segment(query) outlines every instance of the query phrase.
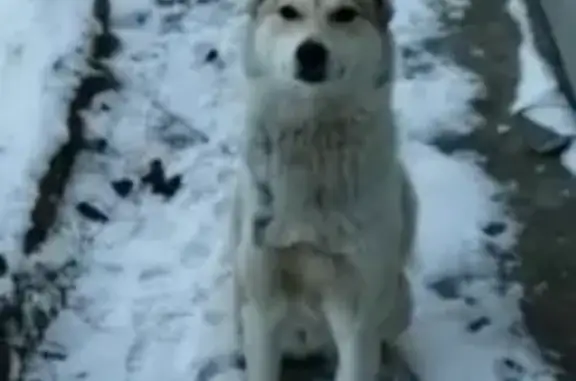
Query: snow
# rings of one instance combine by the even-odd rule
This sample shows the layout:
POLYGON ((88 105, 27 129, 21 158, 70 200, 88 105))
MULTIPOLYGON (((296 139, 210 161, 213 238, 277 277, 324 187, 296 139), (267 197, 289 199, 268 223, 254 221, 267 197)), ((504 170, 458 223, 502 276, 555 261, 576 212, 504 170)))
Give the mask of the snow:
MULTIPOLYGON (((76 78, 73 71, 79 69, 82 63, 81 50, 76 53, 75 48, 82 48, 87 40, 86 32, 89 27, 89 4, 66 0, 53 4, 38 5, 35 1, 4 0, 0 12, 0 125, 0 174, 3 183, 0 189, 0 214, 3 218, 0 227, 0 252, 5 253, 9 268, 14 269, 21 265, 21 243, 29 222, 29 214, 37 194, 37 183, 47 168, 47 163, 61 143, 67 139, 67 133, 64 116, 76 78), (52 73, 54 63, 61 57, 66 57, 66 66, 56 74, 52 73), (60 38, 54 39, 54 34, 60 38)), ((0 296, 11 292, 12 284, 5 277, 0 284, 0 296)))
POLYGON ((466 101, 474 99, 474 95, 481 91, 482 87, 473 74, 466 70, 456 67, 453 63, 443 62, 437 58, 423 52, 417 59, 418 63, 427 59, 431 70, 415 79, 400 79, 394 91, 393 106, 398 115, 399 120, 409 137, 424 141, 430 141, 444 132, 459 135, 465 135, 473 131, 479 121, 478 116, 474 114, 472 108, 466 101), (414 108, 406 108, 406 102, 414 103, 414 108))
POLYGON ((516 102, 511 107, 512 111, 524 111, 527 117, 545 127, 561 135, 576 136, 576 115, 573 110, 568 104, 566 98, 559 93, 558 84, 551 69, 537 52, 527 13, 526 6, 521 0, 509 0, 509 10, 517 22, 522 32, 523 39, 520 49, 520 62, 521 80, 518 86, 516 102))
POLYGON ((502 365, 507 358, 530 368, 523 374, 510 379, 527 380, 544 370, 528 341, 517 336, 512 331, 522 320, 517 306, 522 290, 516 285, 505 290, 499 290, 498 280, 493 277, 496 263, 486 252, 487 237, 481 229, 494 221, 504 221, 511 225, 506 233, 498 237, 498 246, 504 250, 512 246, 517 228, 506 216, 502 205, 492 199, 503 190, 485 175, 472 158, 448 156, 425 144, 411 143, 404 154, 421 203, 421 218, 418 232, 417 261, 411 270, 417 304, 413 325, 403 340, 404 350, 415 371, 427 381, 465 380, 476 381, 505 379, 501 373, 513 371, 502 365), (429 285, 450 278, 456 285, 455 293, 462 298, 443 299, 429 289, 429 285), (476 330, 469 328, 482 319, 489 319, 485 327, 476 330), (474 280, 464 282, 465 276, 474 280))
MULTIPOLYGON (((120 91, 100 94, 86 113, 88 138, 105 138, 110 144, 104 153, 84 152, 77 164, 56 231, 43 251, 80 257, 83 272, 67 306, 50 328, 24 380, 84 380, 175 381, 196 379, 207 365, 235 351, 232 334, 229 257, 221 249, 243 109, 238 51, 240 31, 245 20, 238 5, 233 0, 203 1, 189 8, 180 3, 159 9, 146 0, 113 2, 112 29, 121 39, 123 49, 109 64, 124 85, 120 91), (163 160, 167 177, 183 174, 182 189, 168 201, 139 182, 154 157, 163 160), (87 201, 109 217, 105 225, 80 217, 74 205, 87 201), (121 178, 135 181, 134 190, 125 198, 118 197, 110 183, 121 178), (59 353, 63 358, 53 361, 42 353, 59 353), (219 53, 213 60, 206 60, 212 48, 219 53)), ((505 190, 483 171, 480 158, 470 151, 447 155, 425 142, 447 131, 466 135, 478 121, 466 103, 483 85, 467 71, 420 51, 413 60, 430 66, 428 73, 397 81, 394 102, 402 129, 407 132, 402 155, 413 179, 421 205, 416 258, 410 271, 416 302, 415 321, 402 340, 404 354, 422 381, 447 381, 554 380, 529 337, 520 331, 521 317, 518 305, 523 290, 517 285, 502 285, 494 252, 505 253, 513 248, 520 223, 509 218, 501 193, 505 190), (487 225, 505 224, 502 234, 486 234, 487 225), (441 283, 455 295, 438 295, 441 283)), ((79 42, 81 31, 91 25, 84 19, 89 7, 75 0, 53 0, 50 8, 32 1, 8 0, 19 5, 3 15, 21 23, 0 22, 0 89, 0 125, 12 127, 0 129, 0 201, 0 215, 13 216, 0 226, 0 250, 14 250, 27 224, 37 180, 55 147, 66 137, 62 108, 74 76, 52 76, 54 88, 45 89, 47 64, 79 42), (15 41, 21 41, 21 59, 13 55, 15 41), (56 32, 61 40, 48 37, 56 32), (41 112, 47 103, 50 113, 41 112)), ((442 24, 425 0, 398 1, 394 30, 401 44, 415 44, 426 35, 442 34, 442 24)), ((523 77, 535 100, 539 92, 555 89, 554 79, 542 74, 534 84, 528 74, 523 77)), ((239 372, 220 363, 216 379, 238 380, 239 372)), ((450 1, 450 12, 460 12, 466 1, 450 1)), ((576 162, 573 149, 565 161, 576 162)), ((75 64, 76 54, 66 60, 75 64)))
POLYGON ((562 163, 567 170, 571 172, 575 177, 576 175, 576 144, 572 144, 570 148, 565 152, 562 155, 561 159, 562 163))

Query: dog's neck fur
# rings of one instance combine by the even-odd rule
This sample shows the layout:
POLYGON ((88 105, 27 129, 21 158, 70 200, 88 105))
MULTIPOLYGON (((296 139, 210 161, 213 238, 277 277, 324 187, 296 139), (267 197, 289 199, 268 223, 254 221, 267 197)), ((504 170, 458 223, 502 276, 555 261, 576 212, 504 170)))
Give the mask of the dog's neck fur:
MULTIPOLYGON (((322 231, 349 230, 343 227, 356 218, 353 214, 358 210, 372 210, 376 213, 387 213, 377 205, 372 205, 375 198, 397 197, 390 185, 399 183, 394 177, 400 175, 398 168, 396 135, 387 98, 389 90, 383 88, 365 92, 360 97, 354 94, 347 96, 317 93, 311 95, 294 92, 280 93, 252 86, 253 91, 248 101, 247 143, 244 152, 244 161, 257 187, 265 187, 273 198, 264 208, 273 208, 274 216, 282 216, 279 230, 269 229, 270 239, 280 247, 299 242, 317 243, 339 235, 322 231), (331 215, 329 225, 319 222, 331 215), (307 227, 311 222, 314 227, 307 227)), ((335 241, 322 244, 331 248, 340 245, 335 241)), ((367 213, 361 218, 369 218, 367 213)))
MULTIPOLYGON (((248 124, 250 130, 247 135, 246 157, 248 165, 257 178, 274 177, 281 183, 284 176, 287 181, 295 181, 296 176, 302 181, 301 188, 323 186, 334 192, 338 189, 343 192, 342 184, 364 186, 359 183, 373 168, 364 167, 379 162, 380 173, 386 173, 388 169, 395 166, 397 154, 396 134, 389 107, 389 88, 385 87, 363 92, 361 96, 314 92, 305 93, 293 91, 279 93, 272 89, 252 86, 252 93, 248 100, 249 116, 252 120, 248 124)), ((285 186, 295 187, 294 183, 285 186)), ((372 179, 368 183, 375 183, 372 179)))
POLYGON ((249 129, 247 138, 251 140, 253 135, 265 135, 280 149, 289 150, 307 142, 310 150, 323 150, 327 153, 332 150, 360 148, 372 139, 386 139, 382 146, 397 146, 388 142, 396 140, 396 132, 393 124, 392 111, 390 107, 390 84, 361 90, 351 89, 325 89, 321 90, 276 88, 262 85, 255 79, 249 88, 248 103, 249 129), (338 142, 332 142, 338 137, 343 139, 338 142), (286 146, 292 139, 294 144, 286 146))

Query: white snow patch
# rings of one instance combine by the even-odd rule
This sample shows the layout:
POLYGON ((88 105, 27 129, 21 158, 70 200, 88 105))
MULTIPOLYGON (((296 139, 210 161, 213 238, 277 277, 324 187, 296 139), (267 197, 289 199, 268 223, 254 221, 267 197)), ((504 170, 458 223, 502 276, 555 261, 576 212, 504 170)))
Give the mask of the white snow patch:
MULTIPOLYGON (((5 0, 0 7, 0 127, 0 177, 2 184, 0 188, 0 252, 7 254, 8 265, 12 270, 19 267, 21 260, 21 244, 37 194, 38 181, 45 172, 49 161, 55 151, 67 137, 66 122, 67 105, 75 83, 75 77, 64 67, 58 72, 53 68, 59 58, 67 55, 69 67, 83 61, 75 61, 73 49, 80 47, 86 40, 85 31, 91 25, 86 22, 90 4, 73 0, 62 0, 43 3, 26 0, 5 0)), ((1 287, 0 295, 8 291, 1 287)))
POLYGON ((461 301, 445 301, 422 289, 416 291, 419 302, 412 327, 402 340, 404 351, 418 374, 424 375, 422 380, 431 381, 463 380, 478 381, 509 379, 551 381, 555 379, 544 365, 532 341, 513 332, 513 328, 520 317, 517 301, 520 297, 520 289, 514 288, 502 296, 495 294, 493 290, 494 285, 487 281, 477 281, 472 289, 468 291, 468 298, 477 297, 478 303, 474 305, 467 305, 461 301), (487 324, 482 329, 472 332, 471 327, 475 324, 487 324), (517 364, 524 368, 518 371, 517 364))
POLYGON ((541 126, 561 135, 576 136, 576 112, 569 104, 565 96, 559 89, 558 82, 551 68, 541 55, 537 51, 524 0, 508 0, 508 9, 517 22, 521 30, 523 39, 520 48, 520 69, 521 75, 515 102, 511 107, 511 112, 523 112, 525 116, 537 123, 541 126))
POLYGON ((573 142, 567 151, 563 153, 562 158, 561 156, 562 163, 566 169, 570 171, 572 174, 576 176, 576 144, 574 143, 573 142))
MULTIPOLYGON (((416 143, 407 145, 404 156, 411 176, 415 184, 418 197, 421 203, 416 251, 420 254, 416 263, 420 275, 427 278, 432 277, 436 278, 462 273, 480 272, 490 274, 493 270, 494 263, 485 253, 485 236, 482 229, 493 221, 507 221, 500 205, 491 200, 491 196, 497 194, 500 190, 472 160, 457 160, 453 157, 444 155, 436 149, 426 145, 416 143)), ((512 236, 508 242, 513 242, 513 234, 514 229, 508 229, 507 233, 512 236)))
POLYGON ((459 135, 464 135, 471 132, 480 120, 478 115, 474 114, 473 110, 468 101, 472 100, 484 87, 473 74, 448 62, 442 62, 438 58, 430 56, 426 57, 430 60, 430 71, 413 79, 402 78, 398 80, 394 90, 393 99, 393 106, 404 131, 409 137, 424 141, 428 141, 446 132, 459 135))
POLYGON ((505 215, 501 205, 492 200, 501 190, 471 161, 445 155, 433 148, 419 143, 411 143, 405 150, 405 160, 416 187, 421 206, 421 218, 419 223, 415 265, 411 270, 416 306, 413 324, 401 342, 408 360, 425 381, 469 380, 474 381, 500 380, 504 372, 515 372, 504 365, 505 361, 511 360, 528 368, 525 374, 516 374, 519 380, 531 379, 529 375, 542 375, 541 380, 553 380, 530 340, 514 334, 514 329, 522 322, 518 304, 522 290, 516 285, 500 294, 498 281, 492 277, 496 264, 487 254, 484 245, 487 240, 481 229, 492 221, 504 221, 511 224, 499 242, 502 249, 510 248, 514 242, 516 227, 505 215), (458 289, 462 298, 449 300, 441 298, 428 287, 432 282, 450 277, 471 277, 475 280, 461 283, 458 289), (479 329, 467 328, 476 324, 487 325, 479 329))

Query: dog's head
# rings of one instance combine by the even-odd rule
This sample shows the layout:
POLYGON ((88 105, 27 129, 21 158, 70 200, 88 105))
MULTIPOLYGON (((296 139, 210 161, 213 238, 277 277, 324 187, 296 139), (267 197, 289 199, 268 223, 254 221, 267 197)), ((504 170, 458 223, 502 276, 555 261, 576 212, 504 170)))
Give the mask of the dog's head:
POLYGON ((391 49, 391 37, 387 26, 393 14, 388 0, 249 0, 248 10, 250 17, 248 29, 245 63, 248 76, 267 77, 276 82, 291 84, 300 83, 310 87, 333 83, 352 82, 356 84, 366 81, 379 81, 389 71, 392 64, 391 49))

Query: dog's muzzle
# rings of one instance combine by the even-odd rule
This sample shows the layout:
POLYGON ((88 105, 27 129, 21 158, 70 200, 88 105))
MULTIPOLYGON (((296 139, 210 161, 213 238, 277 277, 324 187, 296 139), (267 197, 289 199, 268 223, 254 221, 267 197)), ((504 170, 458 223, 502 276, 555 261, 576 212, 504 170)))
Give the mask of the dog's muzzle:
POLYGON ((328 51, 325 46, 318 42, 311 40, 305 40, 298 48, 295 53, 297 64, 296 73, 296 77, 304 82, 313 83, 319 83, 325 81, 327 77, 328 51))

